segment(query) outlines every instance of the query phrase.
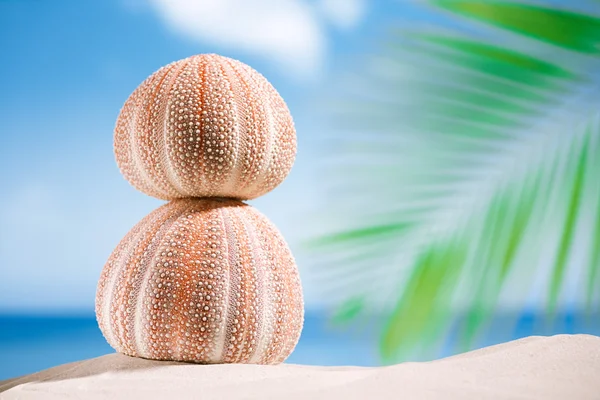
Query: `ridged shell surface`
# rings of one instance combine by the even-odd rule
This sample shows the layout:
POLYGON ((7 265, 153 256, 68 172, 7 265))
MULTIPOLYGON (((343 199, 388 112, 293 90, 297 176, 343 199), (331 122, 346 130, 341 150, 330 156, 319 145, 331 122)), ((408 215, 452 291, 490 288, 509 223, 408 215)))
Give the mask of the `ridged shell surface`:
POLYGON ((284 101, 270 83, 254 69, 236 60, 213 54, 204 54, 186 58, 163 67, 148 78, 133 92, 124 105, 117 120, 114 138, 114 147, 117 163, 124 177, 137 189, 151 196, 167 200, 188 197, 223 197, 239 199, 252 199, 269 192, 283 181, 291 169, 296 154, 296 135, 291 115, 284 101))
POLYGON ((100 328, 110 345, 121 353, 150 359, 186 361, 201 363, 245 363, 272 364, 282 362, 293 350, 299 338, 303 323, 303 300, 298 270, 286 242, 268 219, 250 206, 235 200, 207 199, 184 199, 173 201, 155 210, 135 226, 114 250, 102 272, 96 295, 96 314, 100 328))

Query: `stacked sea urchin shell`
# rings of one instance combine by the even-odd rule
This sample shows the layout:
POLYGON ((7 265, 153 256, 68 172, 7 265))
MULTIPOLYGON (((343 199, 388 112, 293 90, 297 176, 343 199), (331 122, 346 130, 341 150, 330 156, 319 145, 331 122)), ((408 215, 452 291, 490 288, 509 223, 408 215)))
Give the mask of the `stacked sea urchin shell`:
POLYGON ((241 62, 217 55, 197 55, 163 67, 143 82, 127 100, 117 120, 114 139, 115 154, 121 172, 134 187, 151 196, 171 201, 152 212, 131 230, 112 253, 101 274, 96 297, 96 315, 100 328, 110 345, 121 353, 150 359, 187 361, 202 363, 279 363, 289 356, 298 341, 303 323, 303 300, 298 270, 287 244, 273 224, 255 209, 240 201, 263 195, 281 183, 290 171, 295 156, 296 137, 291 116, 282 98, 262 75, 241 62))

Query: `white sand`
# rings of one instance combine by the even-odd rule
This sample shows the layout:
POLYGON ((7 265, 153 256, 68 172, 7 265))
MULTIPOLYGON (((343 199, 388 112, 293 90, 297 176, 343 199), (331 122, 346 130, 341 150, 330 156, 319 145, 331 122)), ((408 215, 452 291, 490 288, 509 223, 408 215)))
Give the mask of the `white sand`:
POLYGON ((319 399, 515 399, 600 399, 600 337, 585 335, 561 335, 552 337, 532 337, 491 347, 436 361, 423 363, 406 363, 380 368, 338 367, 319 367, 284 364, 277 366, 239 365, 199 365, 143 360, 115 354, 60 366, 20 378, 0 382, 0 399, 55 399, 59 398, 96 399, 212 399, 252 398, 319 399))

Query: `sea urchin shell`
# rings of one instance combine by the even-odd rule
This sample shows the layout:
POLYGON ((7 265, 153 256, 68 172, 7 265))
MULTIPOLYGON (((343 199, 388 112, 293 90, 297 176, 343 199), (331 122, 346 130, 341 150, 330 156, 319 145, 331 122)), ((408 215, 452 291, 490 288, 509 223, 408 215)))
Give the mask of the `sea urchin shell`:
POLYGON ((107 340, 116 350, 125 354, 151 359, 187 361, 202 363, 251 363, 270 364, 282 362, 292 351, 299 338, 303 322, 303 302, 298 270, 286 243, 276 228, 254 208, 236 200, 214 199, 181 199, 165 204, 148 215, 131 230, 113 252, 103 270, 97 289, 96 314, 100 328, 107 340))
POLYGON ((115 130, 114 147, 117 163, 125 178, 137 189, 149 195, 166 200, 187 197, 223 197, 241 199, 252 199, 268 192, 281 183, 290 171, 295 158, 296 136, 291 115, 284 101, 270 83, 254 69, 236 60, 213 54, 204 54, 187 58, 170 64, 160 69, 144 81, 127 100, 118 118, 115 130))

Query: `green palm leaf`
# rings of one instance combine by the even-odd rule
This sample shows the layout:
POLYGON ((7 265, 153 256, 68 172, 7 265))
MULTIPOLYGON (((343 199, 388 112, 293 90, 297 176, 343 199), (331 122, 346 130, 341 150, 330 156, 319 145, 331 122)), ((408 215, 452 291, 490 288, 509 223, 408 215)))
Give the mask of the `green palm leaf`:
POLYGON ((595 54, 600 54, 600 20, 591 16, 546 7, 498 1, 494 2, 446 0, 433 0, 433 4, 461 15, 475 19, 550 43, 554 45, 581 52, 595 54))
POLYGON ((499 304, 527 304, 532 286, 540 279, 546 280, 545 310, 551 318, 565 301, 586 305, 590 312, 599 310, 600 264, 600 102, 600 60, 595 57, 600 50, 600 17, 522 3, 430 0, 434 10, 443 10, 484 32, 485 42, 456 31, 432 32, 401 31, 386 51, 373 59, 373 70, 357 79, 336 112, 344 134, 334 139, 342 152, 329 169, 334 194, 352 193, 336 210, 328 210, 336 230, 310 243, 321 261, 315 268, 315 280, 339 296, 342 305, 334 320, 346 322, 368 311, 383 310, 387 321, 381 330, 380 353, 385 363, 408 357, 420 348, 419 358, 433 357, 448 332, 455 326, 457 309, 462 316, 458 329, 460 350, 472 348, 499 304), (570 275, 586 276, 575 293, 564 288, 570 275))

